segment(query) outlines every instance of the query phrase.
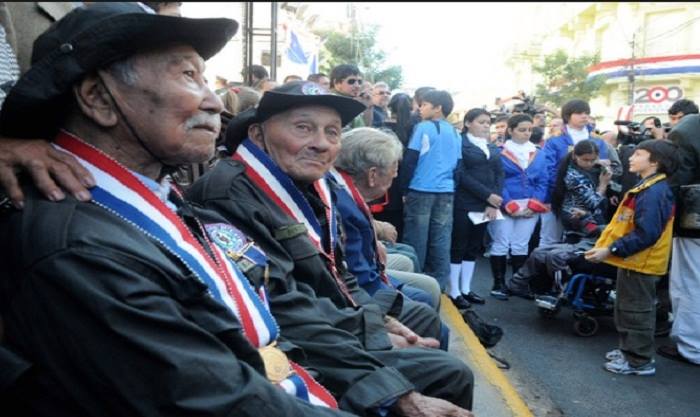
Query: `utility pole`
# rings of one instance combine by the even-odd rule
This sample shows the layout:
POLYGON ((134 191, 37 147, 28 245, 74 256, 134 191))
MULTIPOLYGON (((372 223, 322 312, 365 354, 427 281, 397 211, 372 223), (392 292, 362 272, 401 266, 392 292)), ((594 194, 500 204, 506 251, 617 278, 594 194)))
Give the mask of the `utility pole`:
POLYGON ((633 35, 631 43, 631 49, 632 51, 630 63, 630 69, 628 75, 628 88, 629 86, 628 95, 628 105, 632 106, 634 103, 635 78, 635 57, 636 35, 636 31, 633 35))

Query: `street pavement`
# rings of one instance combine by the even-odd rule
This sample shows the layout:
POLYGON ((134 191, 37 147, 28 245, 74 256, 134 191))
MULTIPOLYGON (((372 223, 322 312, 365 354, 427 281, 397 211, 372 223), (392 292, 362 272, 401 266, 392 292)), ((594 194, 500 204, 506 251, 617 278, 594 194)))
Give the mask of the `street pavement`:
MULTIPOLYGON (((660 356, 656 358, 657 375, 650 377, 616 375, 603 370, 604 354, 617 346, 617 337, 612 317, 600 318, 600 329, 595 336, 583 338, 573 332, 573 320, 570 308, 564 308, 555 318, 547 319, 540 317, 533 301, 513 297, 508 301, 500 301, 488 296, 492 281, 488 261, 485 257, 478 262, 472 289, 487 299, 486 305, 473 307, 483 319, 504 329, 504 337, 492 352, 510 362, 511 369, 502 371, 532 413, 538 417, 595 417, 599 416, 622 417, 700 417, 700 367, 672 361, 660 356)), ((507 415, 503 397, 486 382, 478 364, 471 363, 472 367, 477 369, 477 393, 475 411, 479 417, 507 415), (484 390, 480 400, 478 389, 484 390)), ((453 350, 460 351, 461 335, 453 330, 453 350)), ((656 338, 657 346, 669 342, 668 338, 656 338)), ((465 355, 466 360, 478 360, 465 355)), ((511 415, 519 414, 511 409, 511 415)))

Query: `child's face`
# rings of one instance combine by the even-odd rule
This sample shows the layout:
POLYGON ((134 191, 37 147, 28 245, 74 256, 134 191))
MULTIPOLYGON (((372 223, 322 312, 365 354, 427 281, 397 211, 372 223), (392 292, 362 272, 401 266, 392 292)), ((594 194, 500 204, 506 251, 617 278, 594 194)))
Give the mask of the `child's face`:
POLYGON ((592 169, 598 159, 598 155, 594 153, 588 153, 590 154, 576 155, 574 154, 573 158, 575 163, 580 168, 587 171, 592 169))
POLYGON ((649 161, 651 155, 648 151, 641 149, 636 149, 629 159, 629 171, 633 173, 637 173, 643 177, 645 177, 651 173, 655 173, 657 168, 657 163, 649 161))
POLYGON ((466 121, 465 125, 467 128, 469 133, 476 137, 485 138, 489 138, 491 120, 489 115, 482 114, 477 117, 471 122, 466 121))
POLYGON ((442 106, 435 106, 431 103, 424 101, 421 105, 419 110, 421 118, 424 120, 431 120, 442 117, 442 106))
POLYGON ((528 121, 523 121, 518 124, 514 129, 508 129, 512 139, 518 143, 524 143, 528 141, 532 133, 533 123, 528 121))
POLYGON ((588 113, 574 113, 570 116, 568 124, 576 129, 582 129, 589 121, 589 117, 590 117, 588 113))
POLYGON ((497 136, 503 138, 505 137, 505 135, 507 128, 507 121, 500 121, 494 125, 494 130, 497 136))

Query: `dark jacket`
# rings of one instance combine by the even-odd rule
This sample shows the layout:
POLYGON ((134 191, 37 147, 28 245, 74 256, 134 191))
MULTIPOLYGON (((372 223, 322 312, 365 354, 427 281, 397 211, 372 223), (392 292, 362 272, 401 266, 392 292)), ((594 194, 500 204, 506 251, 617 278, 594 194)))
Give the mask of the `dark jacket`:
POLYGON ((455 183, 457 184, 454 202, 454 211, 484 211, 488 204, 487 200, 490 194, 501 195, 503 186, 504 176, 503 166, 500 155, 500 149, 492 144, 487 144, 490 155, 488 159, 482 150, 475 145, 463 134, 462 139, 462 159, 455 172, 455 183))
POLYGON ((676 196, 677 205, 676 222, 674 231, 678 237, 700 238, 700 231, 684 229, 680 227, 680 220, 684 211, 684 205, 683 198, 680 197, 680 185, 700 184, 700 115, 696 114, 692 114, 684 116, 681 120, 671 131, 668 138, 677 145, 679 146, 679 154, 680 164, 678 170, 670 178, 669 182, 676 196))
MULTIPOLYGON (((340 398, 341 406, 359 412, 412 389, 412 385, 395 368, 383 366, 376 358, 368 358, 367 351, 389 351, 390 345, 383 321, 383 314, 375 304, 352 308, 325 267, 325 260, 309 239, 305 228, 288 216, 268 199, 247 177, 243 164, 229 159, 224 159, 197 181, 187 192, 188 200, 214 210, 225 216, 228 221, 238 227, 264 250, 269 259, 269 295, 272 311, 285 338, 304 349, 307 357, 302 363, 321 372, 324 385, 336 392, 349 391, 347 406, 340 398)), ((347 282, 354 297, 359 287, 356 282, 347 282)), ((359 298, 364 302, 372 300, 359 298)), ((352 275, 345 276, 354 279, 352 275)))
MULTIPOLYGON (((0 216, 0 264, 0 309, 5 321, 5 345, 36 366, 33 381, 26 393, 31 416, 151 416, 174 415, 209 416, 337 416, 343 413, 313 407, 285 393, 265 379, 263 364, 256 350, 250 345, 233 313, 209 295, 207 288, 176 258, 136 228, 94 204, 78 202, 70 198, 57 203, 43 199, 35 189, 24 188, 28 197, 23 211, 11 211, 0 216)), ((224 220, 212 213, 193 209, 192 213, 205 223, 220 223, 224 220)), ((194 224, 194 216, 185 214, 185 224, 194 224)), ((250 276, 262 277, 261 270, 250 276)))

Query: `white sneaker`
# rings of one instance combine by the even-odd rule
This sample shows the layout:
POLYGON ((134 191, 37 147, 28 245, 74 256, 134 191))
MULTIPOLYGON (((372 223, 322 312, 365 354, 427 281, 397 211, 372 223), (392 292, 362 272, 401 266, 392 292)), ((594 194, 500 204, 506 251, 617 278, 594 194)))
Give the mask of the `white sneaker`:
POLYGON ((620 349, 615 349, 610 351, 605 354, 605 359, 609 361, 616 361, 620 359, 624 359, 624 355, 620 349))
POLYGON ((604 364, 604 369, 610 372, 618 374, 627 375, 651 376, 655 375, 655 364, 654 359, 645 364, 640 366, 636 367, 631 366, 627 360, 619 360, 617 361, 611 361, 604 364))

